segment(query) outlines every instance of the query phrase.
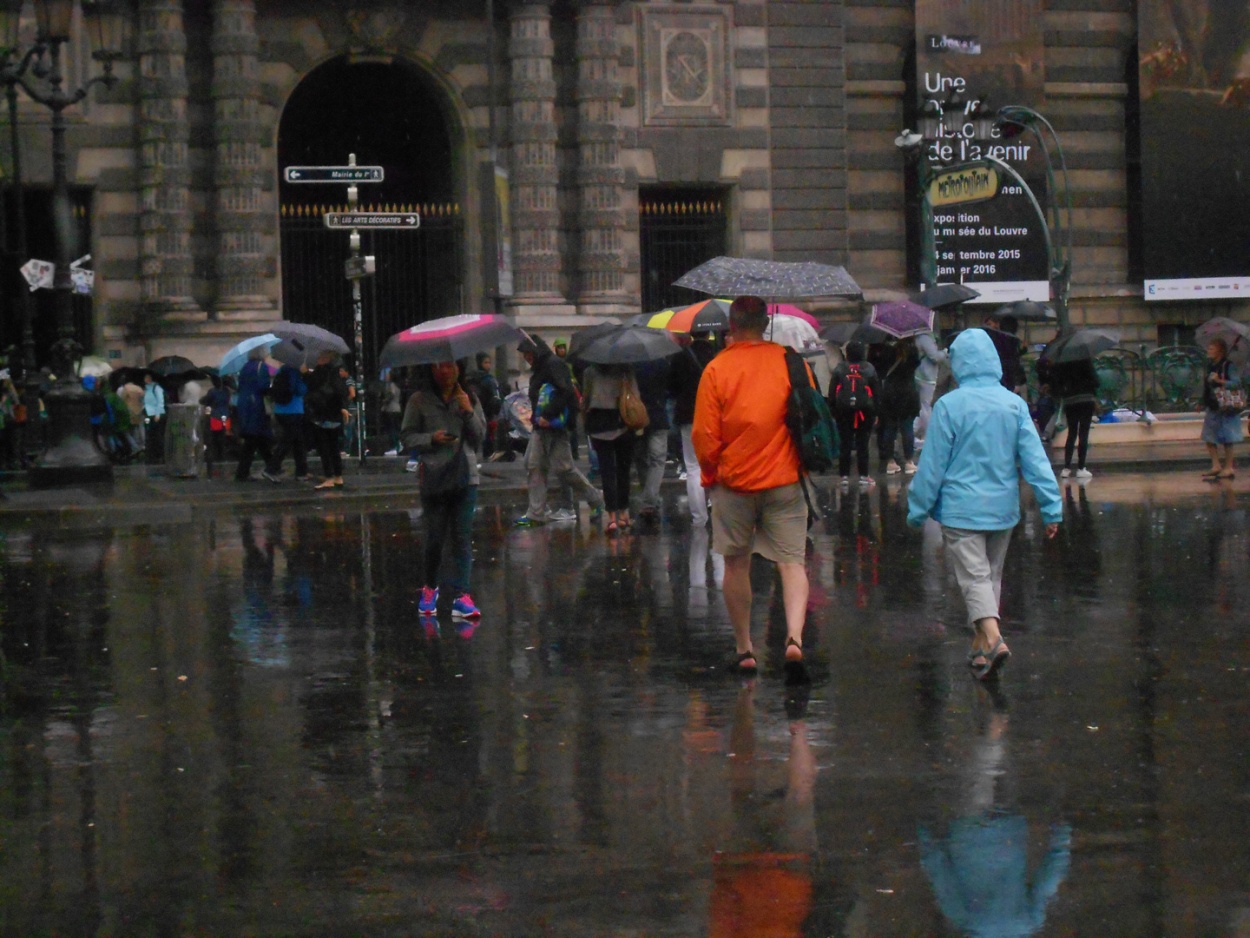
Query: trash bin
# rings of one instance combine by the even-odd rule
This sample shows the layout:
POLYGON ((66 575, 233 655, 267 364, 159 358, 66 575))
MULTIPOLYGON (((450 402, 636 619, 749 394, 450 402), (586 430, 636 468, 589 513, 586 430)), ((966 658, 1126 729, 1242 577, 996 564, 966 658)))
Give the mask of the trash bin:
POLYGON ((201 426, 202 407, 197 403, 167 404, 166 411, 165 444, 165 463, 168 474, 173 477, 184 478, 199 478, 204 452, 203 434, 201 426))

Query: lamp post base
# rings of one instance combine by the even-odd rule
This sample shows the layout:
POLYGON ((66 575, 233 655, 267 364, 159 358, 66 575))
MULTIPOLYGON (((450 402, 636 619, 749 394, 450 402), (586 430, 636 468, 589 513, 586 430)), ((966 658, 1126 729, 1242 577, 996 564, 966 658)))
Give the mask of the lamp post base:
POLYGON ((48 419, 48 446, 28 472, 28 479, 32 488, 47 488, 113 481, 113 466, 94 444, 90 413, 92 397, 79 383, 71 379, 59 381, 45 396, 48 419))

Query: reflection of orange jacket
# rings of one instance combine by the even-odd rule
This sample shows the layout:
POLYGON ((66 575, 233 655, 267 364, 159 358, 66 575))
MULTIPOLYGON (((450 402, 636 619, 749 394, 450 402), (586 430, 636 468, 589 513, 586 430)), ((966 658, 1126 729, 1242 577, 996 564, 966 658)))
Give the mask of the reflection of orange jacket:
POLYGON ((735 342, 708 364, 699 383, 692 435, 693 443, 700 466, 703 485, 708 488, 718 483, 738 492, 756 492, 796 483, 799 478, 799 458, 785 422, 790 384, 782 346, 765 341, 735 342))
POLYGON ((804 924, 812 909, 813 887, 807 868, 809 859, 803 855, 759 853, 751 854, 716 856, 714 863, 714 878, 709 911, 709 938, 800 938, 804 933, 804 924))

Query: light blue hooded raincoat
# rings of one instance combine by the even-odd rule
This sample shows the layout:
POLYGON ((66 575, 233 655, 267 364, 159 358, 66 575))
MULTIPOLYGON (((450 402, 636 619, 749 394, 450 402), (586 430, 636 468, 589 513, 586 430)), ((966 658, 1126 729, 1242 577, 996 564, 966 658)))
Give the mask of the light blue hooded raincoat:
POLYGON ((909 488, 909 524, 919 527, 930 515, 944 526, 975 531, 997 531, 1012 528, 1020 521, 1019 475, 1032 486, 1046 524, 1062 521, 1062 503, 1056 479, 1026 405, 1020 397, 1001 386, 1002 366, 992 341, 983 329, 968 329, 956 338, 950 347, 951 367, 960 387, 942 397, 935 406, 917 471, 909 488))

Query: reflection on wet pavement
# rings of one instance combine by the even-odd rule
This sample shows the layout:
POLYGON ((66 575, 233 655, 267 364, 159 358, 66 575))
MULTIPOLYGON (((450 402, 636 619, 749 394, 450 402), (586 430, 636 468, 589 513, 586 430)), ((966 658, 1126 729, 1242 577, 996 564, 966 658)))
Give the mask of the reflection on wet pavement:
POLYGON ((505 507, 478 511, 474 594, 484 611, 480 625, 417 620, 420 519, 416 513, 298 513, 94 532, 0 532, 0 605, 8 710, 0 720, 0 919, 4 934, 714 935, 1163 935, 1248 933, 1247 782, 1250 550, 1246 495, 1227 489, 1167 490, 1125 481, 1067 488, 1065 527, 1046 543, 1034 513, 1016 532, 1004 584, 1004 624, 1015 655, 998 688, 981 687, 967 675, 962 602, 945 571, 938 531, 905 528, 905 487, 892 482, 868 493, 825 491, 810 547, 809 690, 782 682, 782 609, 774 572, 761 561, 753 569, 762 675, 746 683, 723 674, 733 643, 719 588, 724 566, 672 501, 659 532, 609 538, 581 523, 518 531, 505 507))

